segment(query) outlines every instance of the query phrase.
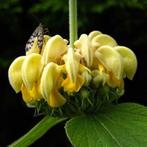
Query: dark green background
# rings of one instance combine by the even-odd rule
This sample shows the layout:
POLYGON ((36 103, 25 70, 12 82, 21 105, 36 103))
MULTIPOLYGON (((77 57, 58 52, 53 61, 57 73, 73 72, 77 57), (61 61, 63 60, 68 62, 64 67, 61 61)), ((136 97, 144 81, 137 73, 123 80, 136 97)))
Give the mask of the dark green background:
MULTIPOLYGON (((11 62, 17 57, 25 54, 24 48, 26 42, 33 31, 38 25, 41 22, 49 28, 50 35, 59 34, 68 39, 68 1, 66 0, 0 0, 0 146, 4 147, 25 133, 39 121, 43 117, 33 117, 34 111, 31 109, 27 108, 21 98, 21 94, 16 95, 10 86, 8 81, 7 74, 8 68, 11 62)), ((78 9, 79 31, 79 35, 82 33, 88 33, 94 30, 99 30, 115 38, 119 45, 123 45, 132 49, 138 57, 138 69, 133 81, 126 80, 125 86, 126 90, 125 95, 120 100, 120 102, 125 101, 137 102, 142 104, 147 105, 147 88, 146 84, 147 80, 147 40, 147 1, 145 0, 78 0, 78 9)), ((69 145, 64 132, 63 125, 65 124, 61 124, 50 131, 42 138, 35 143, 32 147, 45 146, 55 147, 60 146, 68 147, 69 145)))

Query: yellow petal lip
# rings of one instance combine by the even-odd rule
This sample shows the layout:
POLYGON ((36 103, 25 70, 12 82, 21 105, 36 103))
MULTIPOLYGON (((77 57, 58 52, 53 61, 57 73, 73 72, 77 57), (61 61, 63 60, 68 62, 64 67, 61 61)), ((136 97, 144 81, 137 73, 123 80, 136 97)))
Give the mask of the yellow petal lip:
POLYGON ((114 39, 110 36, 106 34, 100 34, 96 36, 92 39, 92 46, 98 47, 106 45, 113 47, 117 45, 117 42, 114 40, 116 39, 114 39))
POLYGON ((22 66, 22 78, 25 85, 29 90, 31 90, 33 86, 40 78, 41 73, 42 69, 41 60, 41 55, 39 54, 33 53, 29 55, 28 55, 25 60, 22 66))
POLYGON ((66 99, 56 90, 53 90, 51 94, 50 93, 50 97, 47 101, 50 107, 55 108, 60 107, 66 103, 66 99))
POLYGON ((59 35, 54 35, 56 36, 51 37, 46 44, 45 49, 44 47, 43 58, 44 64, 46 64, 50 62, 54 62, 57 63, 57 62, 61 57, 67 50, 67 41, 64 39, 59 35))
POLYGON ((123 77, 123 63, 122 58, 118 52, 111 47, 109 46, 102 46, 96 50, 95 55, 97 58, 103 65, 107 70, 108 72, 112 72, 114 76, 118 79, 122 79, 123 77))
POLYGON ((116 50, 117 50, 122 57, 124 66, 124 70, 125 74, 124 75, 128 77, 128 79, 132 80, 136 72, 137 68, 137 60, 136 55, 132 52, 134 51, 132 51, 128 48, 124 46, 118 46, 113 48, 116 50))
POLYGON ((21 72, 22 68, 22 65, 26 57, 25 56, 21 56, 17 58, 11 63, 11 64, 8 71, 8 76, 10 84, 17 94, 21 89, 22 84, 22 82, 23 84, 21 72))
POLYGON ((40 100, 41 98, 42 100, 42 96, 40 92, 39 82, 37 83, 35 83, 35 84, 31 90, 28 90, 26 86, 23 84, 22 85, 21 89, 22 97, 25 103, 27 104, 31 104, 35 102, 40 100))
POLYGON ((76 82, 73 83, 68 76, 62 83, 62 87, 65 89, 63 90, 70 93, 74 92, 78 92, 84 83, 84 79, 81 75, 77 75, 77 79, 76 82))

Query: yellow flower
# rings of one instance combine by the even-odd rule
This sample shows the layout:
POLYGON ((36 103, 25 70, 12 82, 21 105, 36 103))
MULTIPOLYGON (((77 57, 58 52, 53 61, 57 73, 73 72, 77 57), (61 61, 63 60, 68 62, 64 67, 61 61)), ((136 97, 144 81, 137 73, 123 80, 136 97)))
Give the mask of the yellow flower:
POLYGON ((47 65, 44 69, 41 79, 41 85, 40 83, 41 91, 42 95, 51 107, 59 107, 63 105, 66 101, 66 99, 60 94, 58 90, 61 88, 61 84, 62 80, 61 71, 62 67, 60 67, 56 64, 52 62, 48 64, 47 65))
MULTIPOLYGON (((60 107, 68 101, 70 102, 70 96, 78 92, 80 93, 83 90, 88 92, 87 97, 91 94, 95 97, 99 96, 99 88, 107 86, 114 90, 118 88, 117 87, 123 90, 124 86, 124 78, 126 77, 132 80, 137 68, 137 60, 135 55, 129 48, 122 46, 117 45, 117 42, 110 36, 102 33, 98 31, 93 31, 88 35, 82 34, 79 39, 75 41, 73 49, 67 45, 68 41, 64 39, 59 35, 56 35, 52 37, 45 35, 44 36, 43 44, 41 49, 38 48, 38 38, 36 37, 32 46, 31 49, 26 52, 26 56, 22 56, 15 59, 12 63, 9 68, 8 74, 10 83, 16 93, 21 92, 23 100, 25 101, 27 105, 32 105, 34 102, 42 100, 46 101, 51 108, 55 108, 60 107), (96 88, 93 90, 91 89, 96 88), (68 98, 67 100, 66 95, 68 98)), ((91 100, 95 103, 95 100, 89 99, 91 100)))
POLYGON ((118 80, 122 79, 123 75, 123 65, 122 58, 118 52, 111 47, 109 46, 102 46, 96 50, 95 55, 97 58, 107 70, 107 71, 112 73, 118 80))
POLYGON ((27 56, 19 57, 14 60, 10 66, 8 73, 9 75, 9 80, 11 85, 14 89, 17 92, 21 91, 22 92, 22 96, 25 102, 27 103, 31 103, 34 101, 41 99, 41 97, 39 89, 39 85, 38 85, 42 67, 41 64, 41 55, 40 55, 36 53, 33 53, 27 56))
POLYGON ((81 54, 84 58, 86 62, 86 64, 89 68, 93 63, 93 51, 91 46, 90 37, 89 39, 88 35, 84 34, 82 34, 79 39, 80 40, 75 41, 75 43, 74 44, 77 49, 80 49, 81 54))
POLYGON ((38 47, 38 38, 36 37, 32 46, 31 49, 26 52, 26 56, 27 55, 34 53, 38 53, 39 54, 43 52, 46 44, 47 42, 50 38, 50 36, 46 35, 44 35, 43 44, 41 51, 40 50, 38 47))
POLYGON ((95 81, 99 81, 103 80, 103 83, 106 83, 111 87, 123 87, 124 83, 123 82, 123 78, 127 77, 130 79, 132 79, 136 71, 137 67, 137 60, 135 54, 128 48, 122 46, 118 46, 116 41, 110 36, 106 34, 102 34, 102 33, 98 31, 94 31, 89 34, 90 35, 82 34, 79 39, 80 40, 75 41, 74 45, 75 45, 77 51, 79 48, 81 56, 84 58, 85 62, 82 63, 87 66, 91 71, 96 70, 98 69, 99 73, 98 71, 99 78, 96 78, 95 81), (103 72, 100 71, 101 67, 103 67, 103 72), (106 81, 107 78, 107 82, 106 81))
POLYGON ((64 39, 59 35, 54 35, 56 36, 51 37, 46 44, 45 49, 44 47, 43 57, 43 61, 45 65, 50 62, 60 63, 63 55, 67 50, 67 45, 68 41, 64 39))
MULTIPOLYGON (((63 105, 66 101, 55 88, 57 83, 59 82, 59 84, 57 85, 61 85, 61 82, 58 80, 62 78, 54 77, 59 75, 55 74, 57 70, 53 70, 55 65, 53 64, 57 63, 61 64, 63 54, 67 51, 67 41, 62 38, 62 37, 58 35, 51 37, 50 37, 46 35, 44 36, 43 45, 41 52, 37 45, 37 38, 35 38, 33 45, 29 51, 27 51, 26 56, 24 56, 16 58, 10 66, 8 73, 9 73, 9 80, 11 85, 14 89, 17 92, 21 91, 23 99, 27 104, 30 104, 43 98, 47 100, 48 104, 52 107, 57 107, 63 105), (54 86, 52 90, 52 92, 50 92, 50 90, 46 84, 49 83, 50 85, 48 86, 51 86, 51 80, 52 78, 52 83, 54 86), (44 82, 46 81, 43 79, 48 79, 46 73, 50 73, 50 76, 49 81, 44 82), (42 91, 42 87, 40 87, 40 85, 46 88, 42 91), (53 81, 56 79, 57 78, 57 81, 53 81), (54 62, 56 63, 51 63, 54 62), (47 95, 48 92, 48 97, 47 95)), ((56 67, 58 67, 57 64, 56 67)))
POLYGON ((80 75, 79 71, 80 73, 80 56, 77 52, 76 54, 72 48, 68 48, 68 51, 66 55, 65 54, 63 58, 65 62, 66 73, 67 71, 67 76, 65 80, 63 81, 62 86, 63 86, 65 91, 71 92, 75 92, 79 91, 79 90, 84 83, 84 78, 80 75))
POLYGON ((108 83, 111 87, 122 87, 122 89, 124 85, 123 78, 127 77, 131 80, 133 77, 136 71, 137 67, 137 60, 135 54, 128 48, 122 46, 118 46, 112 47, 108 46, 104 45, 106 46, 102 46, 96 50, 95 55, 97 58, 102 64, 105 68, 107 73, 109 74, 109 78, 108 83))
POLYGON ((128 79, 132 80, 136 72, 137 68, 137 60, 136 56, 133 52, 133 50, 132 52, 129 48, 122 46, 117 46, 113 48, 122 56, 124 67, 124 77, 128 77, 128 79))

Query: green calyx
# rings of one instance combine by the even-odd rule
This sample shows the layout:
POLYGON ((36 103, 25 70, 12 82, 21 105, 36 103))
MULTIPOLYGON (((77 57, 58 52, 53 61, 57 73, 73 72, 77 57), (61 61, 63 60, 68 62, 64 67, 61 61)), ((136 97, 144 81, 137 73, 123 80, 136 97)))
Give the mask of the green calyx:
MULTIPOLYGON (((47 102, 46 102, 42 100, 32 104, 33 107, 34 105, 35 111, 35 115, 44 115, 48 114, 51 116, 58 116, 71 117, 83 114, 93 114, 98 112, 102 106, 109 103, 113 101, 117 101, 124 93, 124 90, 119 88, 110 88, 110 87, 106 85, 102 86, 102 85, 96 89, 89 87, 82 87, 78 93, 63 93, 63 95, 67 100, 66 104, 61 107, 57 108, 52 108, 48 106, 47 102)), ((61 90, 61 94, 62 92, 64 90, 61 90)))

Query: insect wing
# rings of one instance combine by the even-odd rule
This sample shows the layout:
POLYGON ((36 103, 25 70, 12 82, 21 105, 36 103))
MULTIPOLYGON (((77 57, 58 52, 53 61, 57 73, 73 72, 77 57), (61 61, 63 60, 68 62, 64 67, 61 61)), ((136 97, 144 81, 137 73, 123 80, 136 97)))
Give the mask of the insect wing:
POLYGON ((36 37, 38 38, 38 40, 37 44, 39 49, 41 50, 43 44, 43 40, 44 30, 42 24, 39 24, 39 25, 32 34, 26 44, 25 50, 26 52, 30 50, 33 44, 36 37))

